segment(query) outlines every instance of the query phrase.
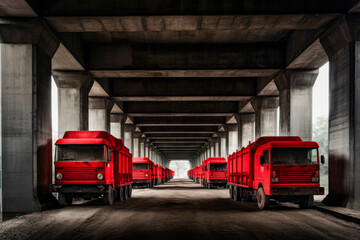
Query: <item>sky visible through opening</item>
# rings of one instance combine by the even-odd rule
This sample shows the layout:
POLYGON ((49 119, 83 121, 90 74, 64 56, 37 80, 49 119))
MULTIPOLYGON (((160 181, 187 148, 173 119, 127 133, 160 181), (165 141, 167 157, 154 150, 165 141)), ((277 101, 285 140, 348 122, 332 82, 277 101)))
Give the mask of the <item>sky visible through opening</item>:
POLYGON ((174 178, 187 178, 187 171, 190 170, 190 162, 186 160, 172 160, 171 162, 170 160, 170 164, 169 168, 174 171, 175 171, 175 175, 174 178))

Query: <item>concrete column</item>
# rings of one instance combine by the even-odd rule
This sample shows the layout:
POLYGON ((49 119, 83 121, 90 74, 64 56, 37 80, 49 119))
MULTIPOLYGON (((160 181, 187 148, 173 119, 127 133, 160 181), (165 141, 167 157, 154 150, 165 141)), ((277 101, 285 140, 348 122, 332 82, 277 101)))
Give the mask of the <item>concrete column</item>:
POLYGON ((237 150, 238 149, 239 141, 239 128, 237 124, 231 124, 227 125, 228 145, 228 153, 231 154, 237 150))
MULTIPOLYGON (((52 181, 52 134, 51 111, 51 59, 57 48, 58 44, 52 38, 46 39, 47 46, 36 45, 40 42, 44 41, 47 34, 46 29, 41 36, 34 36, 30 26, 23 28, 14 28, 13 30, 19 29, 19 33, 7 32, 7 26, 0 26, 2 30, 0 49, 0 94, 2 135, 1 136, 1 155, 0 175, 2 182, 2 206, 0 206, 0 216, 2 208, 5 213, 20 213, 38 211, 53 198, 50 192, 50 185, 52 181), (8 38, 15 40, 19 34, 24 37, 29 37, 29 43, 21 44, 6 43, 8 38)), ((23 42, 28 42, 25 38, 23 42)))
POLYGON ((328 56, 330 65, 329 98, 329 157, 328 161, 329 171, 329 195, 325 198, 324 203, 334 205, 339 205, 358 210, 360 210, 360 94, 360 40, 357 29, 359 28, 358 19, 348 20, 342 17, 335 26, 333 31, 329 31, 321 40, 322 45, 328 56))
POLYGON ((110 112, 114 102, 109 99, 110 98, 104 97, 89 97, 89 130, 98 131, 103 131, 110 132, 110 112))
POLYGON ((150 146, 150 142, 145 141, 145 154, 144 152, 145 156, 145 157, 150 158, 149 152, 150 146))
POLYGON ((126 115, 122 114, 110 114, 110 133, 117 138, 124 140, 125 123, 126 119, 126 115))
POLYGON ((220 139, 221 138, 218 137, 214 138, 214 157, 220 157, 220 139))
POLYGON ((133 134, 134 126, 131 124, 125 124, 124 127, 124 145, 129 149, 130 153, 134 154, 133 153, 133 134))
POLYGON ((307 70, 289 71, 277 75, 275 82, 279 91, 280 117, 280 136, 300 136, 303 141, 311 141, 312 137, 312 89, 318 75, 318 70, 307 70))
POLYGON ((66 130, 67 131, 88 130, 88 123, 89 119, 88 114, 88 94, 94 81, 86 72, 82 71, 53 71, 52 73, 57 86, 58 94, 58 137, 62 138, 66 130))
POLYGON ((279 97, 257 97, 252 99, 251 103, 255 111, 255 135, 256 139, 263 136, 277 136, 277 112, 279 104, 279 97))
POLYGON ((254 142, 255 140, 255 114, 251 113, 249 114, 240 114, 239 118, 241 123, 241 142, 239 148, 239 149, 242 147, 246 147, 249 143, 250 142, 254 142))
POLYGON ((227 137, 227 133, 225 132, 219 132, 219 136, 220 144, 220 157, 222 157, 227 158, 229 154, 228 155, 228 151, 227 142, 228 144, 227 137))
POLYGON ((145 149, 146 137, 141 136, 140 141, 140 146, 139 144, 140 150, 140 157, 146 157, 145 149))
POLYGON ((210 157, 215 157, 215 144, 213 139, 212 142, 210 144, 210 157))
POLYGON ((133 152, 133 157, 140 157, 140 142, 141 134, 140 132, 136 132, 134 131, 132 135, 132 140, 133 144, 132 148, 133 152))

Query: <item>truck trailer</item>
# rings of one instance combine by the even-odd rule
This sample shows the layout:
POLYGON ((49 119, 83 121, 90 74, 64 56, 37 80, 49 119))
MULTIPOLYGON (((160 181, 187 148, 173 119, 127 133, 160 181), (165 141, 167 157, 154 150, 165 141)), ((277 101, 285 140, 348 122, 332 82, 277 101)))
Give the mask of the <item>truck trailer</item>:
MULTIPOLYGON (((283 202, 291 201, 299 204, 300 208, 308 208, 312 207, 314 199, 314 195, 324 195, 324 188, 320 186, 319 146, 316 142, 308 141, 303 141, 298 137, 261 137, 254 142, 230 155, 228 158, 228 180, 230 197, 237 201, 244 201, 252 199, 256 199, 259 209, 265 209, 269 207, 270 200, 275 200, 283 202)), ((320 156, 322 165, 325 160, 323 156, 320 156)))
POLYGON ((58 193, 58 201, 61 206, 66 206, 71 204, 74 197, 81 197, 88 199, 95 197, 103 199, 104 203, 112 205, 115 200, 124 201, 132 196, 132 156, 121 140, 104 131, 69 131, 64 134, 63 138, 56 141, 55 158, 55 184, 52 185, 52 192, 58 193))

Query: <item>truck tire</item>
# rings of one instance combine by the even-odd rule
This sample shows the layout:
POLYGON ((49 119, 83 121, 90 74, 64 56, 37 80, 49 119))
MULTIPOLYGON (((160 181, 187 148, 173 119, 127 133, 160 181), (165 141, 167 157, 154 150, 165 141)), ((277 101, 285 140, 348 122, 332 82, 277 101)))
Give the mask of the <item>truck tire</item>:
POLYGON ((109 205, 113 205, 114 199, 114 191, 112 186, 110 185, 108 189, 108 192, 104 194, 104 198, 103 200, 105 204, 109 205))
POLYGON ((124 196, 125 200, 124 198, 125 202, 129 197, 128 193, 129 195, 128 189, 128 185, 124 186, 124 196))
POLYGON ((313 195, 308 195, 310 196, 301 196, 299 199, 299 207, 302 209, 310 208, 312 207, 314 202, 314 198, 313 195))
POLYGON ((64 207, 68 206, 72 204, 72 197, 69 195, 65 193, 59 193, 58 198, 59 205, 62 207, 64 207))
POLYGON ((259 209, 268 209, 270 200, 269 196, 265 195, 265 193, 262 187, 260 187, 257 191, 256 199, 257 197, 257 202, 259 209))
POLYGON ((232 200, 233 198, 233 186, 230 185, 229 188, 229 196, 232 200))
POLYGON ((130 184, 128 187, 128 195, 130 199, 132 195, 132 187, 130 184))
POLYGON ((124 202, 125 200, 125 193, 124 189, 125 191, 124 186, 121 186, 120 189, 120 195, 119 193, 120 197, 120 202, 124 202))
POLYGON ((233 195, 234 202, 235 201, 239 201, 241 200, 240 195, 240 191, 241 191, 240 187, 234 186, 233 195))

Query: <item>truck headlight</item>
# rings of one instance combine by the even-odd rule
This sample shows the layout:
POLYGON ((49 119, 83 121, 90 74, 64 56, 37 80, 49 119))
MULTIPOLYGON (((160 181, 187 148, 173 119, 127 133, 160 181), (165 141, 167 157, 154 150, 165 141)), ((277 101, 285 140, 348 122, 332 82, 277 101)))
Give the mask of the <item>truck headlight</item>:
POLYGON ((148 174, 145 174, 145 177, 148 177, 148 174))
POLYGON ((103 180, 104 178, 104 174, 102 173, 98 173, 97 176, 98 181, 99 180, 103 180))
POLYGON ((58 180, 62 180, 63 178, 63 174, 61 173, 57 173, 56 176, 57 181, 58 180))

